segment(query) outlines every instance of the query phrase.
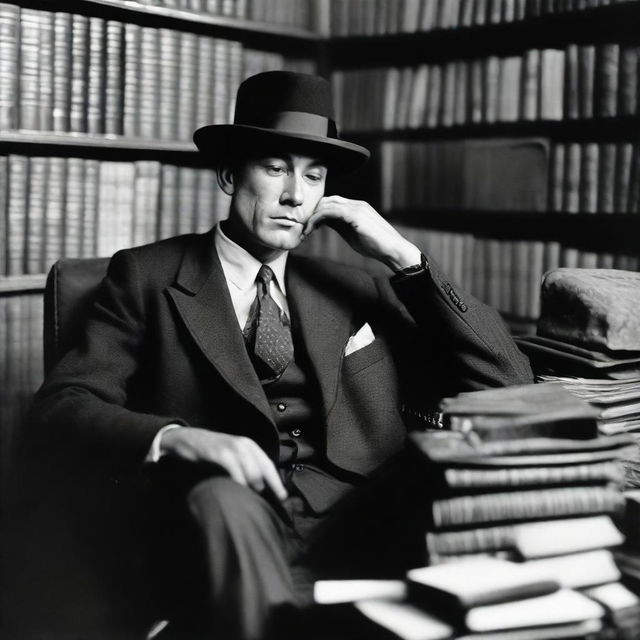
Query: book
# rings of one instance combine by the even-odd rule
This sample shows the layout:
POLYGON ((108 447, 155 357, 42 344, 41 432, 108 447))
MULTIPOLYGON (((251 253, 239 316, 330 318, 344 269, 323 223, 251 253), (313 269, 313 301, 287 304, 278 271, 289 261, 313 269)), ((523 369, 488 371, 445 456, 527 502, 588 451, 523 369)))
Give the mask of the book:
POLYGON ((124 59, 123 82, 123 135, 136 138, 140 133, 139 118, 140 96, 140 54, 141 26, 127 22, 124 26, 124 59))
POLYGON ((104 103, 103 107, 104 121, 104 131, 108 134, 123 134, 124 130, 123 119, 124 81, 122 59, 124 43, 124 25, 120 22, 108 20, 106 24, 106 53, 104 65, 104 103))
POLYGON ((183 32, 179 34, 179 49, 177 103, 175 114, 179 116, 176 125, 177 140, 190 140, 193 135, 197 102, 200 98, 197 93, 198 61, 198 36, 192 33, 183 32))
POLYGON ((78 132, 87 132, 87 80, 88 58, 89 19, 84 15, 73 14, 71 18, 71 61, 69 73, 70 77, 69 131, 78 132))
POLYGON ((579 589, 615 582, 620 579, 621 575, 615 563, 611 551, 604 549, 594 549, 592 550, 544 558, 528 560, 525 565, 533 577, 537 575, 541 578, 553 578, 562 588, 579 589))
POLYGON ((29 160, 29 170, 27 218, 26 223, 26 268, 25 273, 35 274, 44 273, 44 245, 45 235, 44 231, 47 196, 47 188, 49 180, 49 158, 33 156, 29 160))
POLYGON ((613 523, 609 516, 592 516, 508 524, 493 526, 480 526, 469 529, 446 531, 427 531, 426 536, 427 551, 432 555, 457 555, 508 550, 516 551, 518 556, 526 560, 619 546, 624 541, 624 537, 613 523))
MULTIPOLYGON (((8 156, 0 156, 0 276, 7 275, 8 228, 7 211, 9 185, 8 156)), ((3 9, 0 5, 0 14, 3 9)))
POLYGON ((27 8, 22 8, 20 12, 19 31, 19 80, 18 84, 19 92, 19 128, 29 130, 38 130, 40 112, 39 93, 39 55, 41 12, 27 8))
POLYGON ((474 608, 479 607, 550 594, 559 590, 558 580, 543 576, 538 572, 531 571, 527 563, 514 563, 494 558, 487 557, 434 566, 412 569, 407 572, 408 597, 411 602, 430 608, 448 618, 462 616, 474 608))
POLYGON ((390 580, 357 579, 353 580, 317 580, 313 586, 313 600, 319 604, 332 604, 364 600, 379 599, 401 601, 406 598, 407 590, 405 582, 401 580, 390 580))
POLYGON ((80 158, 71 158, 66 158, 66 175, 63 254, 65 257, 76 258, 81 256, 82 229, 84 198, 84 160, 80 158))
POLYGON ((578 487, 549 488, 454 497, 439 499, 433 502, 431 511, 434 527, 440 529, 472 524, 529 520, 533 518, 544 519, 596 514, 617 514, 624 508, 624 501, 620 492, 611 488, 594 486, 578 487))
POLYGON ((594 108, 594 115, 601 117, 612 117, 617 115, 618 87, 619 65, 620 48, 618 44, 610 43, 598 45, 596 52, 595 73, 594 108))
POLYGON ((15 129, 18 125, 18 77, 19 42, 18 33, 20 28, 19 24, 20 10, 19 6, 3 2, 0 6, 0 130, 15 129))
POLYGON ((40 12, 38 59, 38 101, 39 111, 37 129, 49 132, 53 127, 54 57, 54 26, 55 14, 51 12, 40 12))
POLYGON ((105 26, 103 18, 89 17, 88 51, 87 96, 87 132, 92 133, 103 133, 105 129, 104 121, 105 67, 105 26))
POLYGON ((100 174, 99 161, 91 159, 84 159, 84 187, 82 211, 83 212, 82 227, 81 253, 82 257, 92 257, 97 255, 97 244, 96 227, 98 212, 99 178, 100 174))
MULTIPOLYGON (((142 26, 140 30, 138 81, 137 110, 137 117, 138 135, 145 138, 154 138, 158 136, 159 88, 159 78, 160 74, 159 61, 159 30, 142 26)), ((189 117, 187 112, 184 117, 189 117)))
POLYGON ((557 624, 577 623, 589 620, 598 620, 603 617, 604 611, 601 605, 579 593, 568 589, 562 589, 546 595, 479 607, 474 608, 466 614, 464 619, 466 626, 470 631, 479 632, 496 631, 506 629, 521 629, 529 627, 541 627, 557 624))
POLYGON ((18 155, 8 155, 8 170, 9 186, 7 198, 7 243, 6 247, 7 275, 18 275, 24 273, 25 266, 26 240, 26 221, 28 205, 29 160, 26 156, 18 155))
POLYGON ((55 261, 64 256, 64 223, 66 196, 66 187, 67 183, 65 158, 53 157, 49 159, 49 176, 45 216, 44 270, 44 272, 48 271, 55 261))

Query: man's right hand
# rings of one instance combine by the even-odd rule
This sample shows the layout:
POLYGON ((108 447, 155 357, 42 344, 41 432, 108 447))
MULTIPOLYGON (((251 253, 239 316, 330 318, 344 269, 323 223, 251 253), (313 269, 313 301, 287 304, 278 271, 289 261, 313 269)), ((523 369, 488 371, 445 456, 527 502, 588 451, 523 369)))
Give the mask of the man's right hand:
POLYGON ((262 492, 267 485, 281 501, 288 497, 275 465, 257 443, 250 438, 185 426, 167 431, 161 436, 160 448, 162 455, 175 456, 191 462, 205 462, 214 463, 224 468, 235 481, 253 489, 257 492, 262 492))

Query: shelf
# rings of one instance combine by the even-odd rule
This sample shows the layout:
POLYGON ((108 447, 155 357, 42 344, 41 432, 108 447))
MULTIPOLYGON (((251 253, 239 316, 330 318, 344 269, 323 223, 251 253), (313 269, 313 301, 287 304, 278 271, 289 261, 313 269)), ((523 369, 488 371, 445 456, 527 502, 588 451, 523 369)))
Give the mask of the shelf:
POLYGON ((609 42, 613 40, 622 44, 640 44, 640 33, 637 28, 640 12, 640 2, 627 2, 579 11, 543 15, 515 22, 419 32, 363 36, 334 36, 329 41, 329 63, 333 69, 343 69, 398 65, 415 65, 427 62, 437 62, 495 55, 501 56, 518 55, 531 48, 564 48, 569 41, 580 44, 609 42))
POLYGON ((29 155, 47 154, 74 155, 83 157, 119 159, 127 160, 138 159, 174 159, 179 158, 182 164, 205 165, 207 160, 198 152, 194 142, 185 142, 128 137, 109 134, 94 134, 70 132, 52 132, 17 130, 0 132, 0 143, 3 153, 15 153, 29 155))
POLYGON ((445 140, 475 138, 536 136, 537 137, 547 137, 557 141, 575 142, 586 141, 629 142, 634 140, 640 127, 640 115, 593 119, 550 121, 528 121, 484 123, 446 127, 384 130, 380 129, 368 131, 342 131, 341 137, 363 144, 384 140, 411 141, 445 140))
MULTIPOLYGON (((180 9, 148 5, 128 0, 66 0, 56 3, 55 11, 65 11, 141 24, 148 26, 175 28, 245 41, 271 48, 289 48, 306 49, 309 54, 314 55, 316 46, 321 40, 320 36, 315 32, 299 28, 266 23, 260 23, 244 19, 211 15, 180 9)), ((16 5, 42 10, 52 10, 51 0, 13 0, 16 5)))
POLYGON ((47 278, 46 274, 36 274, 32 275, 24 275, 0 277, 0 294, 28 292, 33 291, 35 292, 44 290, 47 278))
POLYGON ((640 214, 605 214, 499 211, 459 211, 428 210, 415 208, 386 213, 385 217, 392 222, 423 228, 462 233, 469 233, 482 237, 494 237, 506 240, 524 240, 557 241, 564 245, 591 251, 610 252, 623 251, 638 254, 638 237, 640 237, 640 214))

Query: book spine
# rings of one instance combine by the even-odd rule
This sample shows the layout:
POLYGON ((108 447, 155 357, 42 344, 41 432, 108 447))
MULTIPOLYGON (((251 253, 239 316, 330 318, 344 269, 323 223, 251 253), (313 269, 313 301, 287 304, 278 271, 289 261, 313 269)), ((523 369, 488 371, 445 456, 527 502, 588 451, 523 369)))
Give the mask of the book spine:
POLYGON ((636 47, 625 47, 620 50, 620 69, 618 103, 618 115, 635 115, 638 111, 638 83, 640 71, 639 64, 640 48, 636 47))
POLYGON ((598 213, 613 213, 615 205, 614 199, 615 195, 616 148, 616 145, 611 143, 600 144, 600 148, 597 205, 598 213))
POLYGON ((136 137, 140 134, 139 112, 140 104, 140 54, 141 26, 129 23, 124 26, 124 61, 123 116, 123 132, 125 136, 136 137))
POLYGON ((27 156, 8 155, 9 187, 7 207, 7 275, 17 275, 25 273, 26 231, 26 220, 28 204, 28 193, 29 165, 27 156))
POLYGON ((87 90, 87 132, 92 133, 104 133, 105 81, 105 45, 104 20, 100 18, 89 17, 89 44, 87 90))
POLYGON ((434 501, 432 508, 433 522, 435 527, 444 528, 485 522, 516 521, 564 517, 583 514, 610 513, 619 512, 624 506, 624 499, 621 492, 609 488, 591 487, 570 487, 568 488, 551 488, 544 490, 521 491, 458 497, 434 501))
POLYGON ((37 274, 44 272, 43 254, 44 234, 44 227, 47 193, 49 160, 45 157, 30 157, 29 162, 29 176, 28 191, 29 195, 26 234, 27 238, 26 255, 26 273, 37 274))
POLYGON ((124 24, 114 21, 106 21, 106 42, 104 108, 104 131, 108 134, 122 134, 124 130, 123 122, 124 106, 124 92, 125 82, 122 59, 124 44, 124 24))
POLYGON ((545 485, 571 485, 602 484, 613 483, 621 487, 624 480, 624 476, 621 466, 614 462, 609 461, 553 467, 508 467, 493 469, 447 468, 444 473, 447 486, 454 490, 496 487, 515 487, 545 485))
MULTIPOLYGON (((198 39, 198 53, 197 98, 195 114, 194 129, 210 124, 214 121, 213 104, 213 98, 216 88, 214 82, 214 67, 212 63, 214 56, 214 42, 212 38, 203 36, 198 39)), ((166 52, 163 48, 165 58, 163 64, 166 66, 167 61, 166 56, 166 52)), ((177 118, 177 114, 174 114, 174 118, 177 118)), ((177 70, 177 65, 173 67, 177 70)))
POLYGON ((45 215, 44 269, 48 271, 55 261, 63 256, 64 240, 64 216, 66 197, 66 164, 64 158, 54 157, 49 159, 49 184, 45 215))
POLYGON ((54 20, 53 78, 53 130, 64 132, 70 130, 70 111, 71 61, 71 49, 70 45, 71 39, 71 15, 67 13, 55 13, 54 20))
POLYGON ((20 42, 19 59, 19 128, 29 130, 37 130, 39 122, 40 109, 39 98, 39 48, 41 12, 25 8, 21 10, 19 42, 20 42))
POLYGON ((70 90, 70 132, 87 132, 87 97, 88 63, 88 18, 82 15, 74 14, 72 18, 71 43, 70 90))
POLYGON ((18 101, 18 64, 20 47, 19 43, 20 17, 20 10, 18 6, 6 3, 0 3, 0 130, 15 129, 19 124, 18 101))
POLYGON ((196 223, 196 170, 190 167, 178 167, 178 206, 177 210, 180 212, 177 223, 177 231, 179 234, 195 232, 196 223))
POLYGON ((229 122, 228 116, 229 110, 229 97, 230 93, 229 84, 228 69, 230 62, 230 56, 229 41, 217 38, 214 42, 214 81, 216 89, 213 99, 214 107, 214 117, 213 124, 224 124, 229 122))
POLYGON ((7 276, 7 263, 8 225, 7 214, 9 186, 9 164, 7 156, 0 156, 0 276, 7 276))
POLYGON ((38 81, 39 108, 38 129, 45 131, 53 130, 53 125, 54 61, 54 13, 48 12, 40 12, 41 19, 40 23, 38 63, 39 68, 38 81))
POLYGON ((84 158, 67 158, 65 214, 64 235, 64 256, 71 258, 81 257, 83 208, 84 202, 84 158))
POLYGON ((619 65, 620 49, 618 44, 604 44, 597 47, 595 74, 595 96, 594 115, 601 117, 612 117, 617 115, 617 108, 619 65))
POLYGON ((158 227, 158 238, 162 239, 170 237, 177 234, 178 204, 178 168, 173 165, 162 165, 161 169, 160 188, 159 216, 158 227))
POLYGON ((157 119, 158 115, 159 73, 158 31, 150 27, 141 27, 139 76, 138 109, 138 120, 139 136, 146 138, 155 138, 158 134, 158 124, 157 119))
POLYGON ((99 161, 90 159, 84 160, 84 180, 82 234, 81 251, 82 257, 92 257, 98 255, 97 250, 97 245, 96 226, 98 210, 99 180, 100 170, 99 161))
POLYGON ((195 118, 196 86, 198 71, 198 37, 194 34, 183 32, 180 36, 180 49, 177 106, 178 121, 176 126, 178 139, 183 140, 189 140, 193 134, 195 118))

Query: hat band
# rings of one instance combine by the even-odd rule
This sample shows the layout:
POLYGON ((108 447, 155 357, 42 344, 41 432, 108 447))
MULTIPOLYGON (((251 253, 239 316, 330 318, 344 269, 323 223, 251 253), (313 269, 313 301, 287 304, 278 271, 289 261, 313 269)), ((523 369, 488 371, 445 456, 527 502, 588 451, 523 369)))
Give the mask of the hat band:
MULTIPOLYGON (((245 123, 236 121, 236 124, 243 124, 282 131, 288 133, 323 136, 324 137, 330 136, 330 121, 327 117, 312 113, 296 111, 280 111, 275 113, 269 114, 272 117, 266 117, 245 123)), ((331 127, 334 131, 336 127, 331 127)))

